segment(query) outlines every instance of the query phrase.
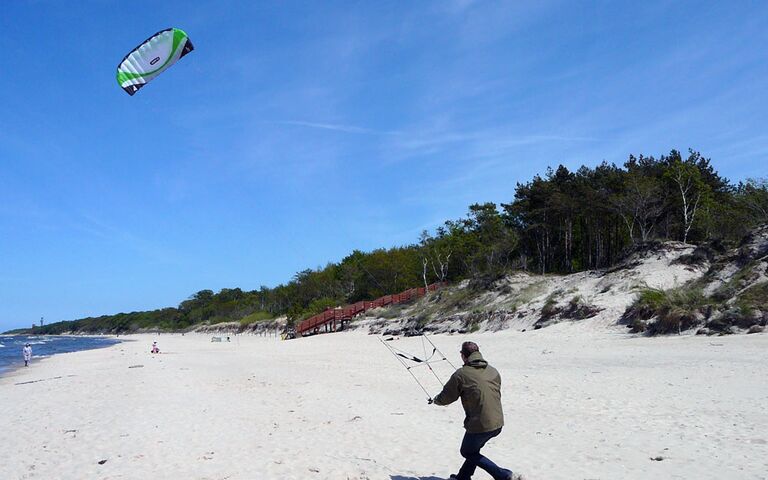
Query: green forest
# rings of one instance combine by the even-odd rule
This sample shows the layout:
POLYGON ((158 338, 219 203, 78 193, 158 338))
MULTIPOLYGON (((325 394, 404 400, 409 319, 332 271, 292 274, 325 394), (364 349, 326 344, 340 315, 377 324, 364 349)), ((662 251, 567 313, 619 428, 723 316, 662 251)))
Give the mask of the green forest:
POLYGON ((675 150, 661 157, 632 156, 621 166, 603 163, 593 168, 583 166, 574 172, 561 165, 514 187, 508 203, 478 203, 469 206, 465 217, 448 221, 431 232, 425 231, 412 244, 364 252, 356 250, 337 263, 297 272, 290 281, 271 288, 264 286, 251 292, 235 288, 199 291, 175 307, 58 322, 22 331, 43 334, 74 332, 126 333, 151 328, 175 332, 194 325, 237 321, 245 326, 287 314, 290 324, 331 307, 379 296, 438 281, 454 282, 464 279, 493 279, 513 270, 562 274, 613 266, 637 243, 673 240, 697 244, 708 243, 720 249, 734 245, 753 227, 768 222, 768 182, 764 179, 749 179, 734 183, 720 176, 708 159, 692 149, 686 156, 675 150))

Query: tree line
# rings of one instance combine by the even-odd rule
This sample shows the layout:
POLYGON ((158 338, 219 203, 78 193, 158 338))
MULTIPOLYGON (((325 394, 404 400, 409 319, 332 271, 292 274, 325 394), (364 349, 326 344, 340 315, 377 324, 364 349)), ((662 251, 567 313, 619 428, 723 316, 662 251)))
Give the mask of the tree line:
POLYGON ((735 244, 753 227, 768 222, 768 182, 764 179, 748 179, 735 184, 717 174, 709 159, 691 149, 686 156, 675 150, 659 157, 632 156, 621 166, 604 162, 593 168, 583 166, 574 172, 562 165, 515 187, 509 203, 481 203, 470 205, 465 217, 447 221, 432 232, 424 231, 413 244, 364 252, 356 250, 338 262, 296 273, 290 281, 271 288, 264 286, 252 291, 225 288, 217 293, 202 289, 174 308, 120 314, 54 323, 34 329, 48 334, 70 331, 121 333, 144 329, 181 330, 196 324, 238 321, 245 326, 286 314, 290 324, 331 307, 381 296, 437 281, 494 278, 516 269, 539 273, 567 273, 614 266, 635 243, 674 240, 698 244, 712 242, 725 246, 735 244))

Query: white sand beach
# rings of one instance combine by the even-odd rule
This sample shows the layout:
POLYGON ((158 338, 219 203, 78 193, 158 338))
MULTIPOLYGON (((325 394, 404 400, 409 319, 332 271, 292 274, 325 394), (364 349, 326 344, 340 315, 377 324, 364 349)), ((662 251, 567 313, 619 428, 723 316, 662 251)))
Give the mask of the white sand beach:
MULTIPOLYGON (((463 413, 458 403, 445 408, 428 405, 424 393, 376 336, 353 332, 286 341, 254 336, 232 336, 232 342, 211 343, 209 334, 127 336, 130 341, 109 348, 59 355, 0 378, 0 479, 378 479, 389 480, 442 479, 458 470, 463 413), (152 340, 157 340, 162 354, 150 355, 152 340)), ((634 338, 620 333, 588 331, 576 325, 563 324, 528 333, 510 332, 433 336, 434 343, 457 365, 461 341, 472 339, 503 377, 504 432, 482 450, 489 458, 529 479, 768 479, 768 334, 707 337, 634 338)), ((397 348, 424 354, 420 338, 394 339, 397 348)), ((436 394, 440 384, 424 370, 414 370, 436 394)), ((444 381, 452 371, 444 361, 433 366, 444 381)), ((479 470, 475 478, 489 478, 479 470)))

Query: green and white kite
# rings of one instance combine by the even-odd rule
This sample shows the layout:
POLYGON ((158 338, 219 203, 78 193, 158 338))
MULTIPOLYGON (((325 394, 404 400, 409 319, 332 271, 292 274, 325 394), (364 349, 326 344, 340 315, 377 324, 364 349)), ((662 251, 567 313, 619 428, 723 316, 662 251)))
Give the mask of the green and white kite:
POLYGON ((176 28, 169 28, 153 35, 125 56, 117 68, 117 82, 129 95, 133 95, 146 84, 194 49, 193 45, 185 32, 176 28))

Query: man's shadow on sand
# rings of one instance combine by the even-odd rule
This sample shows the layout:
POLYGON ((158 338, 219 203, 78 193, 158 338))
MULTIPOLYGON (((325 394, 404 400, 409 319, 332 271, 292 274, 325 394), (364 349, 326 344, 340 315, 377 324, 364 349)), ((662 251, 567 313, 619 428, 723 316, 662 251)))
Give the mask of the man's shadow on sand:
POLYGON ((391 475, 389 480, 445 480, 444 478, 440 477, 431 476, 419 477, 409 476, 395 475, 391 475))

